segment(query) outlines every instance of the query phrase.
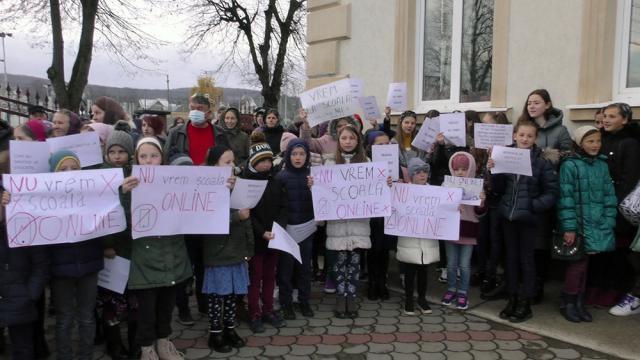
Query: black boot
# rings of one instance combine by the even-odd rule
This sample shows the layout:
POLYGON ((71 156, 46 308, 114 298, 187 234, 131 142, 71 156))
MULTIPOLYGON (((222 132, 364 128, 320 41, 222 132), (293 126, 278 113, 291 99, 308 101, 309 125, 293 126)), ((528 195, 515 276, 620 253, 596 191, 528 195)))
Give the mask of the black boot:
POLYGON ((107 355, 111 357, 114 360, 124 360, 128 359, 128 353, 123 344, 122 343, 120 329, 119 325, 110 326, 105 324, 104 329, 105 338, 106 342, 106 349, 107 355))
POLYGON ((336 306, 334 310, 334 315, 336 318, 343 319, 347 317, 346 310, 346 299, 344 295, 336 295, 336 306))
POLYGON ((518 302, 517 295, 511 295, 508 300, 506 307, 500 312, 499 317, 503 319, 507 319, 511 317, 514 313, 518 302))
POLYGON ((245 346, 245 342, 236 332, 233 328, 225 328, 223 332, 223 335, 228 344, 235 348, 240 348, 244 346, 245 346))
POLYGON ((222 332, 210 332, 208 343, 209 348, 217 352, 222 353, 227 353, 233 350, 231 346, 227 342, 222 332))
POLYGON ((561 308, 561 313, 567 321, 574 322, 576 323, 582 321, 579 315, 578 308, 576 302, 576 295, 569 294, 563 293, 562 298, 563 304, 561 308))
POLYGON ((137 322, 129 319, 128 324, 127 337, 129 348, 129 359, 140 359, 142 352, 140 345, 137 344, 136 339, 137 327, 137 322))
POLYGON ((493 277, 493 278, 489 280, 485 283, 483 283, 483 289, 481 289, 481 293, 480 297, 484 300, 495 300, 503 298, 506 296, 506 283, 504 280, 497 277, 493 277))
POLYGON ((355 297, 347 296, 346 299, 346 312, 347 310, 346 316, 352 319, 354 319, 358 317, 359 316, 358 311, 358 305, 355 297))
POLYGON ((509 317, 509 321, 514 323, 518 323, 523 322, 529 319, 533 316, 531 309, 531 299, 518 299, 517 305, 513 314, 509 317))
POLYGON ((368 285, 367 294, 367 298, 372 301, 378 300, 379 296, 378 291, 378 284, 376 280, 377 280, 375 275, 371 270, 368 285))
POLYGON ((585 296, 584 292, 577 295, 576 305, 577 311, 581 321, 588 322, 592 322, 593 318, 591 314, 586 310, 584 298, 585 296))

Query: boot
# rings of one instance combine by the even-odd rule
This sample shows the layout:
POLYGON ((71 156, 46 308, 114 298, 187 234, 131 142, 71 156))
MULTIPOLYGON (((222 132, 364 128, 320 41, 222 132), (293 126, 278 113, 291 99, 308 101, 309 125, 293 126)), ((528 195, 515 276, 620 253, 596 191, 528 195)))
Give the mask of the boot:
POLYGON ((233 350, 230 344, 226 341, 225 337, 222 332, 210 332, 208 343, 209 348, 217 352, 222 353, 227 353, 233 350))
POLYGON ((150 346, 145 346, 141 347, 141 360, 159 360, 159 358, 154 346, 152 345, 150 346))
POLYGON ((129 347, 129 359, 141 359, 141 351, 142 353, 141 347, 137 344, 136 339, 137 327, 137 322, 129 319, 128 324, 127 338, 129 347))
POLYGON ((561 313, 567 321, 573 322, 577 323, 581 321, 581 320, 576 302, 576 295, 569 294, 563 293, 562 296, 563 305, 561 308, 561 313))
POLYGON ((336 304, 336 306, 334 310, 334 316, 337 318, 342 319, 346 318, 346 299, 344 295, 337 295, 336 304))
POLYGON ((533 316, 531 309, 531 299, 519 299, 516 306, 514 313, 509 317, 509 321, 515 323, 519 323, 525 321, 529 319, 533 316))
POLYGON ((106 324, 104 326, 104 332, 106 343, 106 349, 107 355, 111 357, 111 359, 116 360, 124 360, 128 359, 128 353, 123 344, 122 343, 120 329, 119 325, 110 326, 106 324))
POLYGON ((240 348, 245 346, 245 342, 236 332, 234 328, 225 328, 223 332, 223 335, 228 344, 235 348, 240 348))
POLYGON ((511 317, 514 313, 518 302, 517 295, 510 295, 509 299, 505 308, 500 312, 499 317, 503 319, 507 319, 511 317))
POLYGON ((387 252, 383 252, 379 258, 380 262, 379 266, 380 266, 377 273, 378 277, 378 294, 381 300, 388 301, 390 297, 387 285, 387 277, 389 260, 389 256, 387 252))
POLYGON ((358 311, 358 305, 356 301, 356 297, 353 297, 350 296, 346 297, 346 309, 347 313, 346 314, 348 318, 354 319, 358 317, 359 316, 358 311))
POLYGON ((378 299, 379 298, 378 289, 378 284, 376 280, 377 280, 374 273, 372 272, 371 271, 368 284, 367 297, 369 300, 374 301, 378 299))
POLYGON ((495 300, 500 299, 505 297, 506 283, 503 279, 498 279, 496 276, 493 283, 484 284, 486 292, 481 290, 481 296, 480 294, 481 299, 486 300, 495 300))
POLYGON ((579 294, 578 293, 576 304, 577 311, 581 321, 588 322, 592 322, 593 320, 592 315, 586 310, 585 303, 585 296, 584 292, 579 294))
POLYGON ((184 360, 184 356, 182 353, 178 352, 173 343, 167 338, 158 339, 156 343, 156 348, 157 354, 160 360, 184 360))

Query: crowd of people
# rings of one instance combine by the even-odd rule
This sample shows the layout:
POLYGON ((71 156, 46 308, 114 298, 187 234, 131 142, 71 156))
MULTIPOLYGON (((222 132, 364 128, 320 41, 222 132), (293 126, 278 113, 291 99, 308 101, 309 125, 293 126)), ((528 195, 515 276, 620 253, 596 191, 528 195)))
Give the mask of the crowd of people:
MULTIPOLYGON (((54 314, 57 359, 92 359, 95 344, 105 342, 108 355, 114 359, 183 359, 169 338, 175 307, 178 322, 188 327, 195 323, 189 307, 189 296, 195 296, 198 312, 209 317, 208 345, 221 354, 246 345, 235 329, 241 317, 255 334, 264 332, 266 326, 279 328, 299 316, 314 317, 314 311, 309 301, 312 281, 323 281, 325 293, 336 298, 334 317, 358 318, 361 279, 368 283, 363 295, 373 301, 389 301, 389 263, 392 255, 397 259, 404 292, 404 316, 432 313, 427 297, 430 272, 437 272, 438 280, 447 284, 445 293, 436 295, 442 305, 465 311, 476 300, 469 297, 469 287, 479 286, 482 299, 507 301, 499 316, 512 322, 523 322, 533 317, 532 306, 544 299, 544 284, 558 264, 551 265, 552 238, 559 235, 567 247, 579 241, 582 256, 563 263, 564 283, 561 296, 560 314, 569 322, 593 321, 586 305, 610 308, 611 315, 622 316, 640 313, 640 255, 630 249, 639 232, 618 210, 618 205, 634 190, 640 179, 640 129, 633 121, 630 105, 615 102, 598 111, 594 125, 579 126, 571 135, 563 123, 563 112, 553 106, 549 93, 541 88, 528 94, 519 117, 513 120, 513 147, 530 150, 532 175, 492 174, 491 149, 474 148, 474 125, 510 123, 504 113, 466 111, 466 147, 451 145, 441 132, 430 150, 413 147, 421 116, 410 110, 403 112, 393 130, 390 107, 385 108, 383 120, 369 118, 367 126, 356 114, 311 127, 303 109, 293 125, 285 129, 277 110, 258 108, 250 135, 242 129, 239 110, 230 107, 216 113, 206 96, 192 95, 187 119, 177 118, 168 130, 165 118, 151 113, 141 114, 138 126, 115 100, 101 96, 92 104, 92 119, 84 122, 72 111, 60 110, 49 116, 40 108, 31 109, 31 119, 14 128, 1 122, 0 157, 3 173, 9 173, 9 140, 38 141, 85 132, 98 133, 105 163, 91 168, 121 168, 125 178, 119 190, 128 228, 118 233, 76 243, 9 248, 3 211, 0 256, 0 325, 8 328, 13 359, 47 358, 49 351, 43 330, 47 312, 45 287, 50 289, 49 311, 54 314), (484 179, 480 206, 461 205, 460 237, 456 242, 385 235, 383 218, 314 221, 311 166, 368 162, 372 160, 372 145, 398 144, 400 182, 426 186, 441 186, 446 175, 484 179), (267 187, 255 208, 230 210, 230 234, 155 236, 131 239, 131 192, 141 181, 131 174, 132 164, 233 167, 227 186, 233 191, 236 178, 266 180, 267 187), (131 265, 126 291, 121 294, 96 286, 105 258, 129 258, 131 265), (302 260, 299 264, 291 255, 268 247, 274 222, 296 235, 302 260), (70 335, 76 320, 80 340, 74 352, 70 335), (123 341, 120 328, 127 324, 127 341, 123 341)), ((50 172, 82 170, 78 154, 62 149, 50 154, 50 172)), ((2 205, 11 205, 11 194, 3 189, 2 205)), ((439 117, 438 111, 432 109, 425 118, 439 117)))

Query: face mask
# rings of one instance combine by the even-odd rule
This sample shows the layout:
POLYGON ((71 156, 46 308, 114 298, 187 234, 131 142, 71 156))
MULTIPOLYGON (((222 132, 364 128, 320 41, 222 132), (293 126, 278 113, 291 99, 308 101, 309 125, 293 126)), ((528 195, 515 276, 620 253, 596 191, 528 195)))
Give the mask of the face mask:
POLYGON ((194 124, 199 125, 204 123, 205 121, 205 113, 201 111, 197 110, 191 110, 189 113, 189 118, 194 124))

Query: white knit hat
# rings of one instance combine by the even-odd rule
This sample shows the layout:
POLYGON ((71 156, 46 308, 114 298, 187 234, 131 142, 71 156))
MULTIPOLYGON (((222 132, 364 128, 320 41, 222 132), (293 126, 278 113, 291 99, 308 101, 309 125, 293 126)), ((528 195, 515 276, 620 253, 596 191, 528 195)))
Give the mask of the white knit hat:
POLYGON ((586 126, 583 126, 578 128, 573 131, 573 137, 576 144, 581 145, 582 141, 586 134, 592 131, 597 131, 599 130, 595 127, 590 125, 586 126))

